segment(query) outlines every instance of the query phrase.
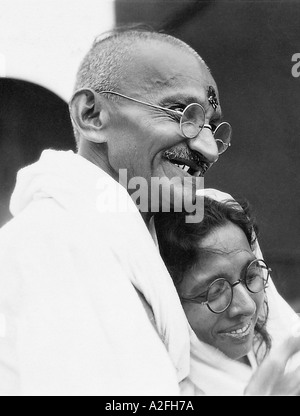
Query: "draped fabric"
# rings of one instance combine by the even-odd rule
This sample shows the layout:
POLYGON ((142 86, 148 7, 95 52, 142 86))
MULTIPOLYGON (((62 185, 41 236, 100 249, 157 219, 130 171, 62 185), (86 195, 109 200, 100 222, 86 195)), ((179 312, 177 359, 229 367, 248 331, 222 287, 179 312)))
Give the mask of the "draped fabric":
POLYGON ((15 218, 0 231, 0 358, 0 395, 179 395, 178 384, 189 375, 190 353, 188 325, 174 286, 140 214, 125 189, 100 169, 80 156, 70 152, 45 151, 39 162, 22 170, 18 176, 16 188, 11 201, 11 210, 15 218), (151 324, 136 291, 141 293, 153 310, 159 336, 151 324))

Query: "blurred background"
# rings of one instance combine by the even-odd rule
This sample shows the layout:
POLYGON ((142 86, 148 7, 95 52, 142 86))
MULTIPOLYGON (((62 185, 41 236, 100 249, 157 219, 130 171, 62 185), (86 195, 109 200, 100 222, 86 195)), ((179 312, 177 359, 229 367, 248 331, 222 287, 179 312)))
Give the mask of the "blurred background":
POLYGON ((117 25, 136 23, 146 23, 157 29, 173 35, 189 43, 204 59, 211 69, 219 87, 224 115, 234 128, 233 146, 207 174, 205 185, 228 192, 238 198, 247 198, 253 206, 260 228, 260 242, 266 259, 274 271, 273 277, 280 292, 296 310, 300 312, 300 181, 300 78, 291 57, 300 52, 300 1, 220 0, 201 1, 197 0, 89 0, 82 2, 75 0, 43 0, 42 4, 37 0, 0 0, 0 218, 0 226, 9 219, 8 203, 18 169, 37 160, 42 150, 49 147, 57 149, 74 149, 74 142, 68 113, 67 102, 71 95, 76 71, 80 62, 96 35, 117 25))

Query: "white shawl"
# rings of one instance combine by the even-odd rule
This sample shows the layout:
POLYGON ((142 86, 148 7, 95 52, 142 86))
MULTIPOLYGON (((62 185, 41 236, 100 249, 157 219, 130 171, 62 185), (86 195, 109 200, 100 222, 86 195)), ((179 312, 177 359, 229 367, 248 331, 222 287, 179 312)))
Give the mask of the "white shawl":
POLYGON ((39 162, 22 170, 18 175, 17 186, 12 198, 11 209, 15 218, 0 231, 0 395, 179 395, 178 383, 188 376, 190 364, 188 325, 175 289, 141 216, 125 189, 96 166, 72 152, 45 151, 39 162), (135 290, 134 286, 143 294, 153 310, 160 339, 151 324, 135 290), (120 199, 127 204, 121 214, 116 206, 120 199))

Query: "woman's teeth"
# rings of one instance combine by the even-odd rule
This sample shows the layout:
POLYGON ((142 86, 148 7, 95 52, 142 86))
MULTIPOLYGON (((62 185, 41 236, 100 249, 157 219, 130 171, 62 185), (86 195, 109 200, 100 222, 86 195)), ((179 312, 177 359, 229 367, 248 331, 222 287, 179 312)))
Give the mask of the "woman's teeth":
POLYGON ((223 335, 229 336, 235 338, 242 338, 246 337, 250 334, 251 330, 251 323, 249 323, 249 324, 242 328, 237 330, 225 333, 223 335))

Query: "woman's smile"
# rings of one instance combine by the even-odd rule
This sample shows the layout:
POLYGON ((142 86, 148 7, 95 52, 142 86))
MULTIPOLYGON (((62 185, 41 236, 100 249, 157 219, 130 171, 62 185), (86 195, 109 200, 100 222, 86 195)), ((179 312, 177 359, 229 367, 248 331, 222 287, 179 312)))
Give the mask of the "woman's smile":
POLYGON ((228 337, 231 339, 236 340, 242 342, 247 342, 250 336, 254 330, 254 326, 253 321, 250 321, 242 326, 240 325, 235 329, 230 329, 223 331, 222 331, 218 334, 222 337, 228 337))

